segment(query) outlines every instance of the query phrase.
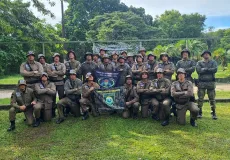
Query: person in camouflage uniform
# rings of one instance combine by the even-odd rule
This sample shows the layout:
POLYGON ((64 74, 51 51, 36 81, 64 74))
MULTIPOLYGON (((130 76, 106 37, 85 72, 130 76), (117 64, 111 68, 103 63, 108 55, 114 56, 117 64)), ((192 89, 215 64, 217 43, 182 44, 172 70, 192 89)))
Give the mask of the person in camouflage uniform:
POLYGON ((34 87, 37 82, 39 82, 40 77, 43 71, 43 69, 42 65, 38 62, 35 61, 34 58, 35 60, 35 55, 33 51, 29 51, 26 56, 27 56, 27 62, 22 63, 20 67, 20 74, 23 76, 27 83, 27 87, 32 88, 34 91, 34 87))
POLYGON ((85 76, 88 72, 92 72, 90 73, 94 74, 95 70, 99 68, 98 67, 97 64, 92 61, 92 58, 93 54, 91 52, 87 52, 85 55, 85 62, 83 62, 77 74, 78 74, 80 80, 81 79, 84 83, 85 80, 85 76))
POLYGON ((100 57, 98 53, 94 53, 93 56, 93 62, 99 67, 101 65, 101 61, 100 57))
POLYGON ((144 69, 141 73, 141 82, 140 80, 137 84, 137 93, 138 93, 140 97, 141 111, 142 118, 147 118, 149 113, 150 103, 150 102, 152 98, 152 97, 149 93, 149 89, 151 85, 151 81, 149 80, 148 79, 149 75, 148 77, 148 72, 145 70, 144 69))
POLYGON ((177 113, 177 122, 182 125, 185 125, 186 123, 186 111, 189 110, 190 112, 191 117, 190 118, 190 124, 195 127, 197 125, 195 121, 197 118, 197 114, 198 116, 199 109, 195 103, 190 101, 192 96, 194 96, 193 91, 193 85, 191 81, 185 79, 186 75, 186 73, 184 69, 183 68, 179 68, 177 71, 178 81, 173 82, 171 88, 171 94, 174 99, 176 103, 177 113))
POLYGON ((133 64, 132 68, 132 72, 134 80, 134 84, 138 84, 136 83, 141 80, 141 79, 140 75, 142 71, 146 70, 147 68, 145 63, 143 63, 143 56, 141 54, 137 54, 139 55, 136 55, 136 63, 133 64))
POLYGON ((155 97, 151 100, 151 104, 153 108, 152 117, 155 120, 165 120, 160 124, 163 126, 165 126, 169 124, 170 110, 171 105, 172 101, 170 97, 170 90, 171 84, 170 80, 167 79, 163 77, 163 70, 162 68, 158 68, 156 72, 157 76, 157 79, 153 80, 151 84, 150 89, 148 92, 155 97))
POLYGON ((127 75, 125 79, 125 101, 126 103, 125 108, 122 115, 123 115, 123 118, 129 118, 131 115, 134 119, 138 118, 138 114, 140 105, 139 101, 139 97, 136 90, 136 87, 132 85, 132 76, 128 75, 127 75))
POLYGON ((116 67, 111 63, 110 58, 106 53, 102 59, 102 64, 99 66, 99 70, 102 71, 107 72, 111 72, 115 71, 115 69, 116 67))
POLYGON ((123 56, 126 60, 127 56, 127 51, 121 51, 120 55, 123 56))
POLYGON ((102 48, 101 47, 99 52, 100 54, 100 58, 103 58, 106 53, 106 50, 102 48))
POLYGON ((119 67, 118 57, 119 59, 118 55, 119 56, 116 51, 113 51, 111 57, 111 61, 112 59, 111 64, 116 68, 118 65, 119 67))
POLYGON ((169 57, 167 53, 161 53, 160 56, 160 60, 163 62, 158 63, 158 64, 155 68, 154 70, 156 71, 158 68, 162 68, 164 72, 164 78, 166 78, 170 80, 171 81, 173 73, 174 75, 175 68, 174 64, 171 62, 169 62, 169 57))
POLYGON ((156 60, 156 57, 151 51, 148 55, 148 61, 146 62, 147 70, 149 74, 149 79, 152 80, 153 80, 157 78, 156 75, 155 71, 154 70, 158 63, 156 60))
MULTIPOLYGON (((64 64, 60 62, 60 58, 61 58, 59 53, 54 53, 53 58, 53 63, 49 65, 49 68, 47 70, 49 78, 50 81, 54 83, 56 87, 56 91, 58 92, 59 100, 63 98, 64 96, 64 77, 66 70, 66 68, 64 64)), ((56 93, 55 96, 53 98, 53 109, 52 114, 54 118, 56 116, 55 112, 56 108, 56 93)))
POLYGON ((41 63, 41 64, 43 68, 43 72, 46 72, 47 74, 47 68, 50 66, 48 65, 50 64, 46 63, 46 59, 44 55, 43 54, 39 54, 38 57, 38 62, 41 63))
POLYGON ((129 75, 132 76, 132 72, 130 67, 129 66, 125 64, 125 57, 121 56, 119 56, 118 60, 119 64, 116 68, 116 70, 120 72, 120 76, 118 84, 118 86, 123 86, 125 83, 125 77, 129 75))
POLYGON ((95 105, 94 101, 93 92, 95 89, 99 89, 101 87, 96 83, 94 82, 94 78, 92 74, 90 72, 88 73, 87 73, 85 77, 86 77, 87 82, 82 85, 82 98, 80 99, 80 103, 83 114, 82 120, 86 120, 89 116, 88 111, 89 113, 89 108, 92 112, 93 116, 96 116, 97 114, 96 106, 95 105))
POLYGON ((63 109, 69 106, 70 110, 75 117, 79 117, 80 115, 80 106, 79 102, 81 95, 81 93, 82 81, 76 77, 76 73, 75 70, 70 70, 70 79, 68 79, 65 83, 64 87, 65 89, 66 97, 58 101, 57 105, 59 117, 57 121, 55 122, 58 124, 62 123, 64 120, 64 116, 63 109))
POLYGON ((176 65, 176 69, 177 71, 180 67, 181 68, 185 69, 186 73, 186 79, 192 82, 193 82, 192 74, 195 70, 196 66, 196 62, 192 60, 189 59, 190 55, 190 51, 186 49, 182 50, 181 54, 182 60, 178 61, 176 65))
POLYGON ((81 66, 81 63, 80 62, 76 60, 76 55, 74 51, 72 50, 68 52, 66 58, 67 61, 65 62, 66 70, 66 79, 69 79, 70 73, 69 75, 70 70, 75 70, 76 74, 81 66))
MULTIPOLYGON (((9 119, 11 124, 7 131, 11 131, 15 130, 15 125, 16 113, 19 113, 24 112, 26 119, 28 125, 32 125, 34 121, 34 119, 33 112, 37 109, 33 107, 36 103, 37 100, 34 94, 34 91, 30 88, 28 88, 25 80, 19 80, 17 89, 12 93, 11 98, 9 114, 9 119)), ((35 114, 35 118, 39 118, 39 115, 35 114)))
POLYGON ((216 94, 215 90, 216 86, 215 81, 215 73, 216 73, 218 68, 217 63, 216 61, 211 59, 211 52, 209 51, 204 51, 201 55, 203 58, 203 60, 199 61, 196 66, 196 70, 198 74, 198 82, 199 80, 198 87, 198 106, 200 110, 198 116, 198 118, 202 118, 202 110, 204 98, 206 90, 207 90, 207 92, 211 108, 212 112, 211 111, 212 117, 215 121, 217 119, 216 112, 216 103, 215 98, 216 94))
MULTIPOLYGON (((43 72, 41 77, 41 81, 39 83, 35 84, 35 90, 37 97, 37 102, 34 106, 36 112, 38 112, 34 114, 37 115, 43 119, 45 121, 50 121, 52 118, 52 109, 53 97, 55 96, 56 92, 56 87, 54 83, 48 81, 48 74, 44 72, 43 72), (41 110, 42 112, 42 118, 41 115, 41 110)), ((38 127, 40 124, 40 118, 37 118, 35 123, 34 126, 34 127, 38 127)))
POLYGON ((131 69, 134 63, 134 54, 132 53, 128 53, 126 61, 126 63, 131 69))
POLYGON ((142 46, 139 50, 139 54, 141 54, 143 58, 143 62, 146 63, 148 60, 148 58, 146 54, 146 49, 143 47, 142 46))

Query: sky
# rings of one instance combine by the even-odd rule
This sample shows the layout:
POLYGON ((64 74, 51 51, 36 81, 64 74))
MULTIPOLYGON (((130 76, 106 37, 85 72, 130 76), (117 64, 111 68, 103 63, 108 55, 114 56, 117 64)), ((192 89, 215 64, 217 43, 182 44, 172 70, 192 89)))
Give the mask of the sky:
MULTIPOLYGON (((145 9, 146 13, 152 15, 154 19, 156 15, 160 15, 166 11, 164 10, 178 10, 180 13, 185 14, 195 13, 196 12, 201 14, 206 15, 207 19, 205 22, 206 27, 212 26, 216 29, 214 30, 221 29, 230 28, 230 0, 121 0, 121 2, 125 3, 127 6, 142 7, 145 9)), ((54 7, 49 7, 51 11, 55 14, 56 18, 54 19, 49 18, 42 15, 35 10, 37 9, 31 8, 31 9, 37 17, 42 18, 46 18, 47 22, 53 24, 62 22, 61 21, 61 7, 60 2, 59 0, 55 0, 56 4, 54 7)), ((65 3, 63 8, 67 9, 68 4, 66 3, 65 3)), ((47 2, 47 0, 41 0, 48 5, 45 6, 49 6, 47 2)), ((29 0, 24 0, 27 1, 29 0)))

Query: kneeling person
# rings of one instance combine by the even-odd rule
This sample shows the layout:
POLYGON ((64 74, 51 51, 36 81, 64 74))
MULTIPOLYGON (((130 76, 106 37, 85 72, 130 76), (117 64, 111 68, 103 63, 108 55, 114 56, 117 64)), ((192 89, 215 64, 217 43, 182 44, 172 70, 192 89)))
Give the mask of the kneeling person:
POLYGON ((191 117, 190 118, 190 124, 193 126, 197 126, 196 122, 194 121, 198 118, 197 117, 199 111, 198 107, 195 103, 190 101, 191 97, 193 97, 193 83, 185 79, 186 75, 185 77, 186 73, 185 70, 181 68, 180 67, 177 71, 178 81, 173 82, 173 83, 171 87, 171 94, 174 99, 176 103, 177 113, 177 122, 180 124, 185 125, 186 123, 186 111, 189 110, 190 112, 191 117))
POLYGON ((59 117, 57 121, 55 122, 58 124, 62 123, 64 120, 64 112, 63 114, 64 107, 69 107, 71 111, 72 114, 76 117, 80 116, 80 107, 79 102, 81 93, 82 81, 76 77, 76 71, 74 70, 70 70, 69 75, 70 73, 70 79, 69 79, 66 81, 64 86, 66 97, 60 100, 57 104, 58 111, 59 117))
POLYGON ((94 103, 93 92, 95 89, 99 89, 101 87, 96 83, 94 82, 94 78, 92 74, 89 72, 88 74, 87 72, 85 79, 86 77, 86 84, 85 82, 82 86, 82 98, 80 99, 80 103, 83 114, 82 120, 86 120, 89 116, 88 111, 89 109, 92 110, 92 114, 95 116, 97 115, 96 111, 97 112, 95 107, 93 103, 94 103))
MULTIPOLYGON (((11 123, 11 124, 7 131, 11 131, 15 129, 15 125, 16 113, 19 113, 24 112, 27 122, 28 125, 32 125, 34 121, 33 111, 37 109, 34 109, 33 105, 35 105, 37 100, 36 99, 33 90, 30 88, 28 88, 25 80, 19 80, 18 83, 18 88, 12 93, 11 98, 11 104, 10 102, 11 107, 9 111, 9 119, 11 123)), ((38 118, 40 116, 35 114, 35 117, 38 118)))
POLYGON ((123 113, 123 118, 129 118, 132 114, 132 116, 134 119, 138 118, 138 113, 140 105, 139 101, 139 97, 136 91, 136 87, 132 85, 132 78, 129 74, 128 76, 126 76, 125 82, 126 82, 124 87, 125 87, 126 92, 125 93, 125 103, 126 101, 125 109, 123 113))
MULTIPOLYGON (((52 118, 52 109, 53 97, 55 96, 56 92, 56 87, 54 83, 48 81, 48 74, 44 72, 43 71, 41 78, 41 82, 36 84, 35 85, 35 91, 37 95, 38 101, 34 108, 36 108, 36 112, 35 114, 40 116, 42 109, 42 119, 45 121, 50 121, 52 118)), ((35 122, 34 127, 38 127, 40 124, 40 118, 36 119, 36 124, 35 122)))
POLYGON ((153 94, 154 96, 154 97, 151 102, 151 103, 153 107, 153 111, 152 118, 156 120, 163 119, 164 121, 160 124, 163 126, 165 126, 169 124, 170 109, 171 103, 172 102, 170 98, 170 90, 171 84, 170 80, 167 79, 163 77, 164 71, 162 68, 158 68, 156 72, 157 76, 157 79, 153 80, 149 92, 153 94))

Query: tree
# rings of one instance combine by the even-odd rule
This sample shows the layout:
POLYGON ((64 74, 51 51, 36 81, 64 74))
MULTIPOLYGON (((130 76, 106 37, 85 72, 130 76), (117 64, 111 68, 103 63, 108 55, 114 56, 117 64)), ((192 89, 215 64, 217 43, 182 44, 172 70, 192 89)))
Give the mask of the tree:
POLYGON ((130 11, 128 12, 115 12, 108 14, 97 16, 89 21, 90 28, 88 32, 87 33, 87 39, 90 40, 122 40, 141 39, 146 39, 154 37, 155 34, 156 36, 157 30, 157 29, 153 27, 146 25, 143 19, 139 16, 130 11))

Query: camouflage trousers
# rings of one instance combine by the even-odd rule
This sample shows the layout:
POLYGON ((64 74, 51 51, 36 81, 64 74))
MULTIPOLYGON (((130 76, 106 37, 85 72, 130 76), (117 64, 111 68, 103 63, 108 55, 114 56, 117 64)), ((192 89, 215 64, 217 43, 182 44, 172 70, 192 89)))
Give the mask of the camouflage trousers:
POLYGON ((45 121, 50 121, 52 118, 52 102, 47 103, 49 102, 47 102, 43 103, 38 101, 36 104, 35 106, 34 104, 34 108, 36 108, 34 112, 35 112, 35 116, 36 115, 39 117, 41 117, 42 114, 42 119, 45 121))
POLYGON ((11 121, 15 121, 16 118, 16 114, 19 113, 20 113, 24 112, 25 118, 26 116, 26 121, 28 125, 32 125, 34 121, 35 118, 37 118, 41 117, 40 116, 40 115, 36 113, 38 113, 38 109, 34 107, 25 108, 27 109, 25 111, 21 111, 19 108, 11 107, 9 111, 9 120, 11 121), (35 114, 35 117, 34 116, 33 114, 35 114))
POLYGON ((136 102, 128 106, 126 106, 124 110, 122 115, 124 119, 125 118, 129 118, 132 114, 138 114, 139 109, 140 105, 140 103, 138 102, 136 102))
POLYGON ((177 122, 178 124, 185 125, 186 123, 186 113, 188 109, 190 112, 190 118, 194 119, 195 120, 197 119, 198 111, 199 113, 199 108, 196 106, 198 105, 193 102, 187 102, 187 103, 182 105, 180 104, 176 104, 177 112, 177 122))
POLYGON ((166 98, 162 101, 159 101, 155 98, 154 97, 151 101, 151 104, 153 108, 152 114, 158 115, 160 119, 160 120, 164 120, 166 118, 170 116, 170 110, 172 101, 171 98, 166 98))
POLYGON ((64 112, 63 114, 64 108, 64 107, 67 108, 65 107, 69 107, 71 111, 71 112, 75 117, 79 117, 81 115, 80 112, 80 107, 78 103, 72 101, 70 98, 66 97, 58 101, 57 106, 59 117, 60 118, 64 118, 64 112))
POLYGON ((216 103, 215 98, 216 94, 215 89, 208 89, 202 88, 198 88, 198 107, 201 108, 203 107, 203 104, 206 91, 207 89, 207 92, 210 104, 211 109, 215 109, 216 107, 216 103))
POLYGON ((86 112, 90 110, 91 110, 91 111, 93 115, 94 116, 98 116, 98 112, 95 104, 93 104, 91 100, 86 98, 81 98, 79 102, 80 102, 80 104, 82 112, 86 112))

